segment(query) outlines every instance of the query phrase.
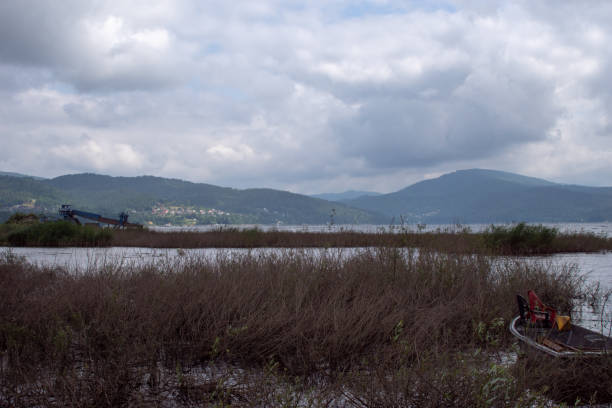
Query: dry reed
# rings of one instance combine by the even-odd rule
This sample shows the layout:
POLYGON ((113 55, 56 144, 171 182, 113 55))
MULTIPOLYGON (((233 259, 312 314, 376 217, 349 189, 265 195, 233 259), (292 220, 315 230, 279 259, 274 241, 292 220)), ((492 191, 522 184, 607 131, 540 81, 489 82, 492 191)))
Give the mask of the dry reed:
POLYGON ((173 405, 232 404, 238 406, 275 406, 275 400, 292 407, 307 400, 316 406, 388 406, 474 405, 486 397, 497 403, 532 399, 541 386, 528 394, 511 372, 491 363, 487 356, 509 349, 513 342, 505 326, 515 312, 514 295, 534 287, 545 301, 570 312, 576 301, 585 296, 583 282, 572 268, 557 269, 516 260, 492 260, 487 257, 435 253, 430 251, 382 247, 360 250, 350 256, 337 249, 317 254, 306 250, 281 250, 276 252, 220 253, 215 259, 186 256, 174 261, 135 266, 108 265, 74 274, 61 269, 33 266, 5 251, 0 260, 0 350, 4 360, 0 380, 0 406, 96 406, 173 405), (226 367, 203 380, 194 373, 200 368, 226 367), (508 381, 508 390, 493 388, 492 381, 498 377, 508 381), (256 370, 258 375, 247 374, 244 370, 256 370))
POLYGON ((375 247, 422 248, 445 252, 467 254, 499 254, 532 255, 566 252, 593 252, 612 249, 612 238, 589 233, 559 233, 543 245, 536 241, 527 245, 514 248, 498 247, 489 245, 487 232, 475 233, 466 228, 457 228, 427 232, 422 232, 405 229, 372 233, 349 231, 332 232, 264 231, 257 229, 238 230, 233 227, 205 232, 160 232, 148 230, 134 230, 114 231, 111 246, 166 248, 307 248, 338 248, 375 247))

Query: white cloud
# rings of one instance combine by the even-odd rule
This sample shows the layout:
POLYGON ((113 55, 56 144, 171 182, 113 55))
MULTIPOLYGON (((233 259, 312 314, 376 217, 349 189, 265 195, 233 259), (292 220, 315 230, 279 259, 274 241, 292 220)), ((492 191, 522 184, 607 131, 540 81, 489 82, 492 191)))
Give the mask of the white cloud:
POLYGON ((48 153, 53 160, 60 160, 73 168, 81 167, 85 165, 98 171, 103 171, 113 167, 117 171, 127 171, 132 172, 141 168, 143 159, 139 153, 130 145, 123 143, 114 143, 106 141, 102 139, 95 139, 85 136, 75 143, 66 144, 62 143, 50 148, 48 153))
POLYGON ((239 145, 234 147, 228 146, 222 144, 218 144, 207 149, 206 151, 212 159, 216 160, 220 160, 224 162, 240 162, 254 158, 254 151, 249 146, 245 145, 239 145))
POLYGON ((4 148, 0 158, 3 169, 48 176, 79 171, 132 175, 145 173, 239 187, 268 186, 307 192, 359 189, 390 191, 432 175, 462 167, 489 167, 576 182, 601 184, 611 171, 612 131, 610 120, 612 51, 606 46, 612 38, 612 4, 595 0, 588 8, 576 3, 472 0, 422 4, 391 1, 268 1, 239 3, 217 1, 99 2, 26 0, 0 3, 0 138, 4 148))

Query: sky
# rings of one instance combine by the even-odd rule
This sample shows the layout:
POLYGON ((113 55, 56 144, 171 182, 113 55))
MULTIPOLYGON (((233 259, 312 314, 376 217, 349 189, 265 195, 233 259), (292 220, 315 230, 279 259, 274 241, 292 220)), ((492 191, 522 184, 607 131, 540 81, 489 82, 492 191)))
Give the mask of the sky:
POLYGON ((0 2, 0 170, 45 177, 87 172, 120 176, 154 175, 238 188, 267 187, 308 194, 352 190, 392 192, 424 179, 461 169, 480 168, 503 170, 560 182, 599 186, 612 186, 612 2, 595 0, 585 2, 542 0, 497 1, 493 0, 407 1, 383 0, 267 0, 247 1, 205 0, 8 0, 0 2))

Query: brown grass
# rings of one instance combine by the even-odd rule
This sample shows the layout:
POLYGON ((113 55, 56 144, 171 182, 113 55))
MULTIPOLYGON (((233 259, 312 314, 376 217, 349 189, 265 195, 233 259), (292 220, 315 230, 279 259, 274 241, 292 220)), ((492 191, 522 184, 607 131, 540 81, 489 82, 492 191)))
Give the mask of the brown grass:
POLYGON ((290 407, 296 398, 313 399, 313 406, 325 406, 335 400, 339 406, 485 406, 481 399, 488 395, 494 401, 530 401, 518 376, 489 360, 490 355, 509 349, 513 342, 506 325, 515 312, 515 295, 534 287, 545 301, 571 313, 574 302, 585 296, 583 283, 572 268, 552 269, 515 260, 498 261, 494 268, 490 258, 378 247, 347 256, 340 251, 328 251, 318 257, 307 251, 234 254, 222 253, 215 259, 185 257, 174 262, 124 267, 111 265, 72 275, 60 269, 35 267, 5 252, 0 262, 0 351, 5 359, 0 378, 0 405, 113 406, 170 403, 184 405, 231 403, 240 406, 257 406, 256 401, 285 401, 290 407), (497 376, 508 382, 508 390, 494 387, 497 376), (207 376, 195 375, 202 368, 216 372, 207 376))
POLYGON ((345 230, 320 232, 261 230, 257 228, 245 229, 227 227, 205 232, 184 231, 162 232, 143 229, 103 230, 80 227, 64 223, 44 223, 31 225, 0 224, 0 245, 27 246, 109 246, 163 248, 352 248, 375 247, 420 248, 457 254, 510 255, 537 255, 567 252, 591 252, 612 250, 612 238, 590 233, 560 233, 554 228, 521 224, 510 226, 492 226, 484 232, 473 232, 467 227, 457 226, 426 232, 402 226, 398 227, 391 226, 374 233, 345 230))
POLYGON ((241 230, 228 228, 205 232, 159 232, 148 230, 127 230, 114 232, 111 246, 164 248, 258 248, 262 247, 283 248, 328 248, 373 247, 422 248, 445 252, 465 254, 498 254, 535 255, 565 252, 593 252, 612 249, 612 239, 589 233, 559 233, 546 245, 530 245, 518 248, 492 247, 488 245, 486 233, 474 233, 464 228, 458 228, 428 232, 419 232, 406 229, 395 232, 386 232, 368 233, 351 231, 329 232, 310 232, 264 231, 257 229, 241 230))

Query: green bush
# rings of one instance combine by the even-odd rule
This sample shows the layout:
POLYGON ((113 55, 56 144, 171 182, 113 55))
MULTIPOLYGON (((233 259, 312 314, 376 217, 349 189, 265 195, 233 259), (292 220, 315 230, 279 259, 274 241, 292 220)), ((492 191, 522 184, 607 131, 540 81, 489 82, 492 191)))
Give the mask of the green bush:
POLYGON ((483 234, 484 245, 488 248, 497 252, 512 254, 544 253, 549 252, 553 249, 552 245, 559 232, 557 228, 546 227, 542 225, 528 225, 522 222, 513 226, 497 226, 491 225, 483 234))
POLYGON ((112 238, 112 233, 110 230, 100 229, 95 227, 78 225, 67 221, 58 221, 54 222, 35 224, 16 229, 9 233, 6 239, 11 246, 49 246, 72 245, 100 246, 109 244, 112 238))
POLYGON ((28 225, 35 224, 39 222, 39 217, 35 214, 29 213, 31 214, 26 214, 18 212, 13 214, 7 219, 6 224, 15 224, 28 225))

